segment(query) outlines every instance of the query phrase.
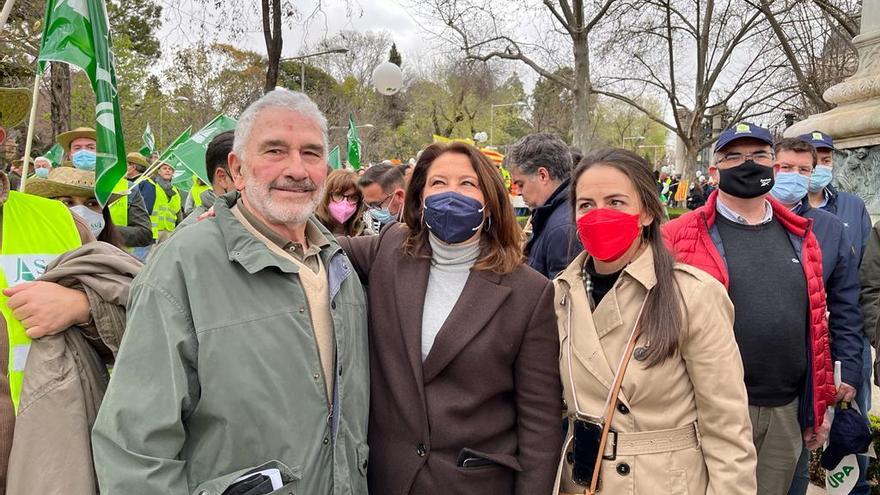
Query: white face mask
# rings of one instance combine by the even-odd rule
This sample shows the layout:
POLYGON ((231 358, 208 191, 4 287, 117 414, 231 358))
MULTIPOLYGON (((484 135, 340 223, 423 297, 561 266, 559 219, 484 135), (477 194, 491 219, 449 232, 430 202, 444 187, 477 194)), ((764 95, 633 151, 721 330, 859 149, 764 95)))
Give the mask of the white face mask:
POLYGON ((85 220, 96 239, 103 230, 105 226, 105 221, 102 214, 95 211, 83 205, 79 205, 68 208, 70 211, 76 214, 85 220))

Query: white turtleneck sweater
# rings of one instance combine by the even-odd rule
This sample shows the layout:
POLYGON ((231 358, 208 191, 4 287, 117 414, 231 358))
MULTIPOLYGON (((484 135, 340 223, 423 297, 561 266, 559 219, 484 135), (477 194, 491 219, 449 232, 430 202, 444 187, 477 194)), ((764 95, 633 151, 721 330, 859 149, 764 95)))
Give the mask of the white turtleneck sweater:
POLYGON ((441 241, 429 232, 429 240, 432 250, 432 261, 423 310, 421 347, 421 357, 425 360, 433 345, 436 337, 460 296, 470 274, 471 269, 480 254, 480 248, 479 239, 471 242, 458 244, 448 244, 441 241))

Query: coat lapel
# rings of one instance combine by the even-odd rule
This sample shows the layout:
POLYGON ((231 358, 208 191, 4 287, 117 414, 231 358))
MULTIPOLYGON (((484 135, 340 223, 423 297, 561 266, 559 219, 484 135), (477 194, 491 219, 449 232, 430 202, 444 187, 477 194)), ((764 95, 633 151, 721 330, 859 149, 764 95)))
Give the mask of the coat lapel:
MULTIPOLYGON (((433 345, 423 365, 424 383, 428 383, 436 377, 475 336, 484 328, 507 298, 512 289, 499 285, 501 278, 498 274, 473 269, 461 294, 448 317, 437 334, 433 345)), ((418 312, 421 318, 421 307, 418 312)), ((418 326, 421 328, 421 319, 418 326)))
POLYGON ((426 293, 431 262, 429 258, 400 255, 397 270, 397 275, 394 290, 402 338, 419 392, 424 404, 424 395, 422 373, 421 346, 421 335, 424 300, 426 293))

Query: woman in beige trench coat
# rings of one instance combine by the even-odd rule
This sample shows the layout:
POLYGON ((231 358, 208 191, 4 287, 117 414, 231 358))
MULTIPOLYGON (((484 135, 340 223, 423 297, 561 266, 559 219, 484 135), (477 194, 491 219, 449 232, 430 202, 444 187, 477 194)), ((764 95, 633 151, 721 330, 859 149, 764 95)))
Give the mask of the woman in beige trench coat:
POLYGON ((560 364, 568 428, 557 477, 557 493, 585 493, 588 487, 572 481, 573 445, 574 419, 606 416, 605 411, 614 410, 601 468, 599 492, 610 495, 643 494, 735 495, 756 493, 755 468, 756 464, 741 360, 732 329, 733 307, 722 285, 700 270, 676 263, 664 247, 660 231, 662 209, 648 163, 626 150, 610 149, 591 153, 577 166, 572 179, 572 205, 584 251, 555 281, 560 340, 560 364), (609 395, 632 335, 637 339, 616 398, 609 395))

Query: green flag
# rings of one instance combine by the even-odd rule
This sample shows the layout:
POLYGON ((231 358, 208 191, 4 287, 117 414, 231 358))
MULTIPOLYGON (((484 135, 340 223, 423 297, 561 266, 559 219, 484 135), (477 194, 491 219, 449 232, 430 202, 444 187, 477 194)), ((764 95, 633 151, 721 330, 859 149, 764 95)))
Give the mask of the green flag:
POLYGON ((145 157, 145 158, 149 160, 150 156, 151 157, 154 150, 152 150, 148 147, 145 145, 138 150, 138 153, 145 157))
POLYGON ((63 147, 60 144, 56 143, 42 155, 50 161, 54 167, 60 166, 62 162, 64 153, 63 147))
POLYGON ((117 86, 113 56, 111 52, 111 39, 104 0, 47 0, 44 21, 44 28, 38 60, 40 73, 44 71, 47 62, 63 62, 82 69, 89 78, 96 97, 96 118, 97 154, 95 192, 97 200, 102 206, 106 205, 111 193, 125 175, 127 167, 124 141, 122 132, 121 115, 117 95, 117 86))
POLYGON ((333 170, 337 170, 342 168, 340 157, 340 150, 337 144, 330 152, 327 159, 328 164, 333 170))
POLYGON ((208 124, 174 149, 173 155, 177 159, 176 170, 182 172, 188 172, 197 176, 206 184, 212 184, 206 170, 205 153, 210 142, 220 133, 235 129, 238 121, 221 113, 208 124))
POLYGON ((361 168, 362 145, 355 122, 352 116, 350 116, 347 136, 348 156, 348 161, 355 171, 361 168))
POLYGON ((159 157, 157 161, 169 162, 172 154, 179 145, 189 139, 191 134, 191 130, 192 126, 190 126, 184 130, 162 153, 159 157))
POLYGON ((149 123, 148 123, 143 134, 142 138, 145 145, 144 148, 141 148, 142 150, 146 148, 148 151, 148 153, 141 153, 142 155, 147 156, 151 156, 155 151, 155 139, 151 131, 149 123))

